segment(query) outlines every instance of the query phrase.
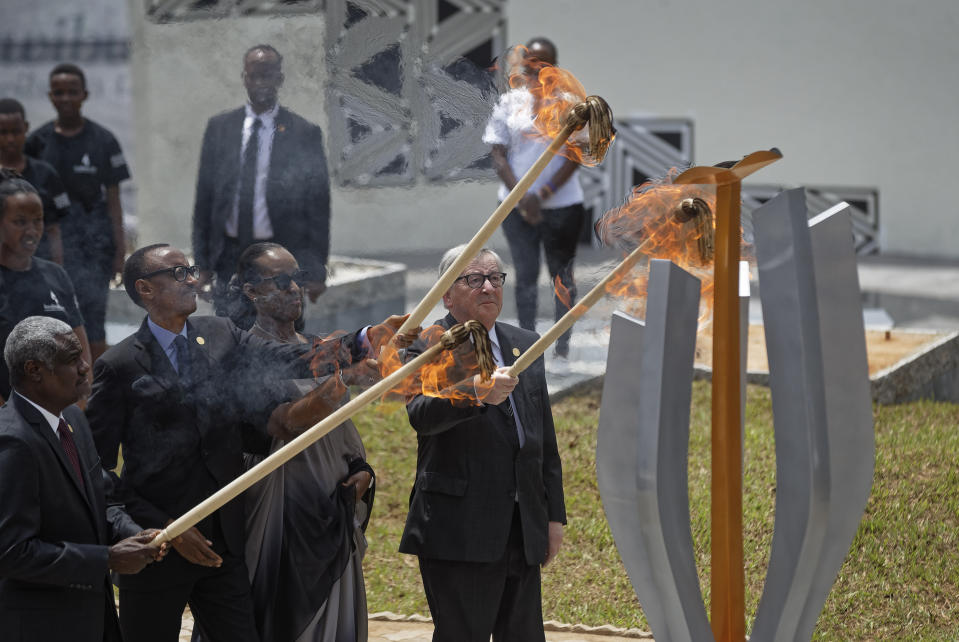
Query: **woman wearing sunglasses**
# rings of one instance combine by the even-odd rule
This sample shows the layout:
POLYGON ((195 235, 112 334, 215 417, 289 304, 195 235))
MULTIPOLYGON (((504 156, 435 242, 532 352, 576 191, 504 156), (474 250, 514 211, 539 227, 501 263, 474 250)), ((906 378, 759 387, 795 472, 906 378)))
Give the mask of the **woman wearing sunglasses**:
MULTIPOLYGON (((81 342, 83 359, 92 366, 89 346, 82 317, 78 309, 73 286, 69 277, 62 267, 52 262, 34 256, 43 234, 44 227, 42 202, 35 188, 15 172, 4 169, 0 171, 0 352, 4 347, 7 337, 17 323, 30 316, 49 316, 68 323, 81 342)), ((4 358, 0 358, 0 404, 10 397, 9 375, 4 358)))
MULTIPOLYGON (((273 474, 247 492, 247 538, 246 561, 249 568, 260 635, 264 640, 326 642, 366 639, 367 611, 361 561, 367 547, 364 532, 373 500, 372 469, 366 462, 365 450, 358 431, 349 420, 313 444, 273 474)), ((311 342, 314 338, 296 330, 295 323, 303 315, 303 283, 309 281, 290 252, 276 243, 255 243, 241 254, 232 284, 233 304, 229 307, 235 323, 268 340, 295 343, 311 342)), ((296 381, 300 394, 307 394, 318 385, 330 388, 327 381, 296 381)), ((348 400, 345 387, 341 385, 335 406, 348 400)), ((284 443, 275 439, 274 449, 284 443)))

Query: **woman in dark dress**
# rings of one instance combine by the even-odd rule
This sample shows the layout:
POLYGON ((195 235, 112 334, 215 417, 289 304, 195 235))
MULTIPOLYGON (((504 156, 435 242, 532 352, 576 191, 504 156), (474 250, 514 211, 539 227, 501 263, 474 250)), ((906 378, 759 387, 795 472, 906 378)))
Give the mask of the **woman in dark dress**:
MULTIPOLYGON (((373 502, 372 474, 359 433, 351 421, 346 421, 247 492, 247 539, 246 560, 250 573, 260 637, 277 642, 354 642, 367 640, 367 608, 361 562, 366 549, 364 531, 373 502)), ((253 319, 250 331, 268 340, 308 343, 314 339, 295 331, 295 321, 301 316, 303 303, 300 281, 306 279, 292 254, 276 243, 256 243, 242 253, 232 285, 235 305, 231 315, 242 323, 244 314, 253 319)), ((331 410, 348 400, 343 381, 295 381, 300 396, 308 393, 318 386, 336 390, 331 410)), ((285 443, 275 439, 273 450, 285 443)))
MULTIPOLYGON (((0 350, 5 345, 7 337, 17 323, 30 316, 49 316, 66 322, 80 339, 84 358, 90 364, 90 351, 83 320, 78 309, 72 283, 63 268, 55 263, 34 257, 44 231, 44 214, 41 199, 34 187, 15 172, 0 169, 0 350)), ((0 403, 10 397, 9 376, 4 359, 0 359, 0 403)))

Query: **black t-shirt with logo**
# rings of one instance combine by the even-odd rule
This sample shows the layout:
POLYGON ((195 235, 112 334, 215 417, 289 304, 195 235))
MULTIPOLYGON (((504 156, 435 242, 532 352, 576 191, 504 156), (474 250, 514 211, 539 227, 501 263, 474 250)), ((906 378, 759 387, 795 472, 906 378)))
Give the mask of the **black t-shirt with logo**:
MULTIPOLYGON (((52 165, 44 161, 27 156, 24 170, 22 174, 23 178, 36 188, 43 204, 44 222, 45 226, 57 224, 70 213, 70 200, 60 176, 52 165)), ((34 255, 45 259, 51 258, 46 231, 34 255)))
MULTIPOLYGON (((64 321, 72 328, 82 326, 84 322, 78 308, 73 286, 65 270, 55 263, 34 257, 30 269, 23 271, 12 270, 0 265, 0 351, 4 347, 8 336, 18 322, 30 316, 48 316, 64 321)), ((9 400, 10 389, 9 374, 4 360, 0 359, 0 396, 9 400)))
POLYGON ((88 212, 105 199, 104 188, 117 185, 122 181, 130 178, 129 169, 118 142, 112 132, 85 117, 83 129, 75 136, 68 137, 55 132, 55 121, 48 122, 30 134, 25 145, 26 154, 50 163, 60 175, 71 201, 80 203, 88 212))

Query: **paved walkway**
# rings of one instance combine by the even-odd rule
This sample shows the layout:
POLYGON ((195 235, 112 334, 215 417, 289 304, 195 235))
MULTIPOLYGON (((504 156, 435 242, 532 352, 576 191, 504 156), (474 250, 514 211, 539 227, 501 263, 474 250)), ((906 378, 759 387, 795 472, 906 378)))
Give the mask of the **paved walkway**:
MULTIPOLYGON (((431 642, 433 627, 430 621, 421 617, 406 618, 390 613, 379 613, 370 615, 368 642, 431 642)), ((585 627, 581 625, 566 625, 548 621, 545 625, 547 642, 623 642, 641 640, 653 642, 652 634, 635 629, 623 630, 608 626, 602 627, 585 627)), ((193 620, 188 608, 183 620, 179 642, 190 642, 193 628, 193 620)))
MULTIPOLYGON (((859 260, 859 278, 862 291, 865 323, 870 326, 939 330, 959 330, 959 262, 952 262, 911 258, 869 256, 859 260)), ((556 359, 550 349, 545 356, 548 388, 552 398, 604 375, 608 348, 610 318, 613 311, 623 309, 622 302, 607 298, 593 307, 575 324, 568 359, 556 359)), ((437 266, 442 250, 433 253, 399 254, 374 258, 407 264, 407 308, 411 309, 433 285, 437 277, 437 266)), ((620 256, 616 251, 605 248, 581 247, 577 255, 575 271, 579 296, 585 295, 618 261, 620 256)), ((537 331, 541 334, 551 327, 553 315, 552 286, 544 265, 541 270, 538 291, 538 314, 537 331)), ((508 276, 501 319, 517 325, 514 293, 508 276)), ((762 319, 758 297, 750 302, 750 319, 758 322, 762 319)), ((427 318, 428 322, 445 315, 442 305, 438 305, 427 318)), ((503 258, 509 263, 509 252, 503 251, 503 258)))

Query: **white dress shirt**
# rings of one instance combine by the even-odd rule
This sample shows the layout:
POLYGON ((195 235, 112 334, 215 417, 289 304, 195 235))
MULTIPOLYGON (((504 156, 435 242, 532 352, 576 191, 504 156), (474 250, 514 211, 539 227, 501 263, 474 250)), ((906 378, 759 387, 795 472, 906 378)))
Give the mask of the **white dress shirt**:
POLYGON ((59 438, 59 424, 61 419, 63 419, 62 414, 59 417, 51 413, 28 398, 18 392, 15 393, 38 410, 50 426, 54 433, 59 438))

